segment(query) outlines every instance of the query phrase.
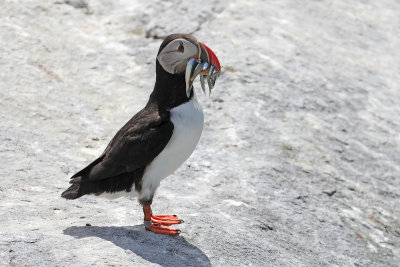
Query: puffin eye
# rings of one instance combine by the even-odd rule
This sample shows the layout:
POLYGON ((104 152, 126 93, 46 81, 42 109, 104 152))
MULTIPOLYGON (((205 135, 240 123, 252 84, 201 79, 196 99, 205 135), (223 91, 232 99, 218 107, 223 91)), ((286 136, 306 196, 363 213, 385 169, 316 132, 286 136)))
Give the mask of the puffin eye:
POLYGON ((182 42, 180 42, 180 44, 177 50, 179 52, 184 52, 184 46, 182 42))

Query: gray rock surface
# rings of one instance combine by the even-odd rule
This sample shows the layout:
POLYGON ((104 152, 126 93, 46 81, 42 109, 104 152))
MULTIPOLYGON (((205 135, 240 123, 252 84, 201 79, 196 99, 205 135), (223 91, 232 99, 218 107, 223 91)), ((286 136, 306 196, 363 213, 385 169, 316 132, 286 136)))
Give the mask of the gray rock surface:
POLYGON ((371 1, 189 1, 74 0, 38 1, 0 1, 0 266, 327 266, 398 266, 400 261, 400 31, 399 0, 371 1), (88 196, 72 202, 61 199, 60 194, 68 185, 69 177, 96 157, 119 128, 145 104, 153 86, 155 56, 162 37, 173 32, 191 32, 215 51, 225 68, 210 98, 200 95, 199 82, 197 90, 205 110, 206 125, 198 148, 187 162, 173 175, 162 182, 152 206, 155 212, 177 214, 185 220, 180 238, 161 236, 145 231, 142 224, 142 212, 138 202, 122 198, 115 201, 88 196))

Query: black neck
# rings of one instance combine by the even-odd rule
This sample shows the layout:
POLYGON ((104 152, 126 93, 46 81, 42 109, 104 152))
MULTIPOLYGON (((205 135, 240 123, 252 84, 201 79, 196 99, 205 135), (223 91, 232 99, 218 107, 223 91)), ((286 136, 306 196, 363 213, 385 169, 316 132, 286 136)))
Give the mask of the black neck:
POLYGON ((154 88, 152 93, 150 96, 149 103, 157 103, 158 107, 162 109, 169 110, 179 105, 188 101, 192 98, 193 94, 193 89, 189 98, 186 95, 186 91, 185 74, 171 74, 165 71, 162 67, 157 60, 156 63, 156 80, 154 88))

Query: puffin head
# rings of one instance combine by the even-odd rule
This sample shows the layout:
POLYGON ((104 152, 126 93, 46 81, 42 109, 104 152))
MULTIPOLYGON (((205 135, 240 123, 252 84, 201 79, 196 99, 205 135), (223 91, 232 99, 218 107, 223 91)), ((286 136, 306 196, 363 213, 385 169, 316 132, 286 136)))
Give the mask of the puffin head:
POLYGON ((214 52, 204 44, 198 41, 191 34, 172 34, 165 39, 161 45, 157 56, 157 60, 165 72, 174 75, 184 75, 186 86, 186 94, 188 98, 191 93, 193 82, 198 75, 200 75, 201 86, 205 93, 205 83, 207 82, 210 94, 216 80, 219 76, 221 71, 221 67, 218 59, 214 52))

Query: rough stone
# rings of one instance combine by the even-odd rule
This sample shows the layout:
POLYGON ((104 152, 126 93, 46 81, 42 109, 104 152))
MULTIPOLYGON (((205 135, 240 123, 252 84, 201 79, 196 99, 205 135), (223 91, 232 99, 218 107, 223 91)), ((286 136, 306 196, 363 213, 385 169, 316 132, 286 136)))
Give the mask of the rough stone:
POLYGON ((400 261, 400 70, 400 2, 393 0, 371 1, 201 1, 134 1, 130 0, 74 1, 0 1, 0 266, 327 266, 397 266, 400 261), (214 50, 225 69, 210 98, 202 95, 198 80, 195 85, 205 111, 206 124, 200 144, 190 159, 174 174, 163 181, 154 200, 153 211, 179 215, 186 222, 178 227, 182 232, 180 237, 159 236, 144 230, 142 211, 137 201, 125 199, 109 200, 89 196, 73 201, 62 200, 59 195, 68 185, 69 177, 96 157, 119 128, 145 104, 154 84, 155 56, 162 37, 174 32, 190 32, 214 50))

